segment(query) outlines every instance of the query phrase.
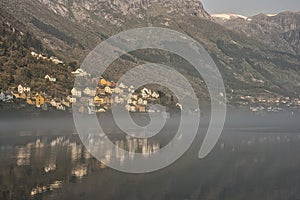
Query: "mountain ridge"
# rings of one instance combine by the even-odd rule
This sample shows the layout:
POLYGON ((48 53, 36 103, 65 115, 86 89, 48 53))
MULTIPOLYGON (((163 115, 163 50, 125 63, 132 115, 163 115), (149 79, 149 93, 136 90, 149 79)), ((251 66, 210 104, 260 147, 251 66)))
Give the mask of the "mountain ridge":
MULTIPOLYGON (((14 0, 2 0, 3 6, 9 13, 15 13, 15 17, 23 23, 38 38, 50 49, 54 51, 58 56, 67 62, 76 61, 80 63, 95 46, 105 39, 124 30, 150 26, 169 28, 186 34, 202 44, 209 53, 216 63, 224 78, 229 101, 234 102, 239 101, 241 96, 249 96, 257 97, 284 96, 299 97, 300 85, 300 71, 299 67, 300 57, 291 50, 280 48, 238 31, 216 23, 210 16, 202 17, 191 13, 188 5, 184 5, 186 14, 177 11, 169 13, 157 5, 145 10, 144 7, 133 9, 133 13, 129 12, 125 15, 121 14, 105 2, 94 9, 98 12, 105 9, 105 13, 100 13, 99 17, 90 11, 92 4, 77 6, 71 5, 69 1, 27 0, 21 2, 14 0), (63 5, 72 14, 56 13, 52 9, 63 5), (52 8, 48 7, 49 2, 53 4, 52 8), (123 23, 114 23, 119 19, 123 23), (90 6, 89 11, 85 8, 90 6), (140 16, 144 14, 146 17, 140 16)), ((136 52, 129 57, 118 61, 114 69, 109 70, 110 78, 114 80, 131 67, 144 62, 159 61, 173 66, 185 75, 196 89, 198 95, 207 100, 209 95, 201 78, 192 73, 188 63, 165 52, 147 50, 146 53, 136 52)), ((201 3, 200 7, 206 13, 201 3)), ((95 2, 93 1, 81 1, 84 2, 95 2)), ((127 2, 119 0, 118 2, 127 2)))

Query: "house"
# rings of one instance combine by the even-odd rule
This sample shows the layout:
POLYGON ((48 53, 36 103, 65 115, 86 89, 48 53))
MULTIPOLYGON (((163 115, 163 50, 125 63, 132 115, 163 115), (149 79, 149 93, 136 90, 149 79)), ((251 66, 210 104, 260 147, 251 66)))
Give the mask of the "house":
POLYGON ((71 72, 71 73, 76 76, 79 77, 84 77, 90 75, 88 73, 83 70, 79 68, 80 69, 75 70, 77 71, 71 72))
POLYGON ((0 94, 0 101, 4 101, 6 97, 4 93, 2 91, 0 94))
POLYGON ((133 102, 133 100, 132 99, 128 99, 127 103, 130 104, 134 103, 133 102))
POLYGON ((61 111, 65 111, 66 109, 62 104, 58 104, 56 107, 56 109, 61 111))
POLYGON ((18 86, 18 93, 20 94, 24 92, 24 88, 21 84, 19 85, 18 86))
POLYGON ((28 86, 27 85, 23 87, 21 84, 17 86, 19 87, 16 89, 18 89, 18 93, 20 93, 20 94, 24 92, 29 93, 31 92, 31 88, 28 86))
POLYGON ((143 113, 146 112, 146 106, 138 106, 138 111, 143 113))
POLYGON ((27 85, 26 84, 23 88, 23 91, 27 93, 30 93, 31 92, 31 88, 27 85))
POLYGON ((95 96, 94 100, 94 104, 100 105, 105 103, 103 102, 105 101, 104 98, 97 96, 95 96))
POLYGON ((99 108, 96 112, 101 113, 103 113, 107 111, 103 108, 99 108))
POLYGON ((102 86, 107 86, 107 81, 103 78, 101 78, 99 82, 99 85, 102 86))
POLYGON ((87 88, 84 89, 83 93, 89 96, 96 96, 96 90, 91 90, 91 89, 87 87, 87 88))
POLYGON ((119 86, 119 88, 125 89, 127 87, 123 84, 125 83, 120 83, 119 86))
POLYGON ((36 58, 39 56, 36 52, 31 52, 31 55, 36 58))
POLYGON ((89 107, 94 107, 95 106, 94 101, 93 99, 89 99, 88 103, 89 107))
POLYGON ((105 89, 97 88, 96 93, 96 95, 105 95, 105 89))
POLYGON ((136 107, 134 106, 130 106, 130 107, 129 111, 132 112, 136 112, 136 107))
POLYGON ((137 102, 138 105, 142 105, 143 103, 143 99, 141 98, 139 98, 137 102))
POLYGON ((116 104, 120 104, 121 102, 119 97, 117 95, 114 99, 114 101, 116 104))
POLYGON ((68 99, 63 99, 61 102, 62 105, 69 108, 71 107, 71 105, 70 101, 66 100, 68 99))
POLYGON ((147 100, 143 100, 143 104, 141 105, 146 105, 144 106, 148 105, 148 104, 147 100))
POLYGON ((116 87, 114 90, 114 93, 119 94, 123 93, 123 90, 120 89, 120 87, 116 87))
POLYGON ((112 89, 108 86, 105 87, 105 92, 108 94, 112 94, 112 89))
POLYGON ((7 102, 12 102, 13 100, 14 99, 12 94, 7 92, 8 93, 4 93, 5 97, 6 98, 2 101, 7 102))
POLYGON ((152 95, 153 98, 158 99, 159 98, 159 94, 155 92, 153 92, 152 95))
POLYGON ((35 96, 36 106, 36 107, 40 108, 45 102, 45 101, 44 97, 37 93, 35 96))
POLYGON ((51 82, 56 82, 56 78, 51 77, 50 75, 46 75, 45 78, 46 79, 47 79, 51 82))
POLYGON ((71 91, 72 96, 79 97, 83 96, 82 95, 82 92, 81 91, 76 89, 77 88, 73 88, 71 91))
POLYGON ((83 90, 83 92, 84 94, 89 95, 91 91, 91 89, 87 87, 83 90))
POLYGON ((151 94, 151 90, 146 89, 148 88, 143 88, 141 91, 142 98, 144 98, 144 99, 149 97, 151 94))
POLYGON ((53 99, 50 101, 50 105, 53 107, 57 107, 57 105, 61 102, 57 99, 53 99))
POLYGON ((60 64, 64 64, 64 62, 55 57, 51 56, 53 57, 50 57, 50 60, 57 65, 60 64))
POLYGON ((72 97, 69 95, 65 98, 71 103, 76 103, 77 101, 77 99, 72 97))
POLYGON ((75 98, 70 98, 69 101, 71 103, 76 103, 77 101, 77 99, 75 98))
POLYGON ((126 105, 125 108, 127 111, 130 111, 131 106, 130 105, 126 105))

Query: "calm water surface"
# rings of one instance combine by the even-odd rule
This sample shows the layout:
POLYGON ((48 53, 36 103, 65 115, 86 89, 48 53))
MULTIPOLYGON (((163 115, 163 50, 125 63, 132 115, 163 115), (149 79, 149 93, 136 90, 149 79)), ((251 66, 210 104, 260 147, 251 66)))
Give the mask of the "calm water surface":
MULTIPOLYGON (((121 173, 107 167, 102 163, 93 158, 84 147, 72 128, 63 128, 58 125, 51 130, 43 129, 40 122, 35 126, 18 129, 13 129, 8 121, 2 120, 0 142, 0 199, 114 199, 118 200, 123 199, 133 200, 138 199, 188 199, 241 199, 245 200, 262 199, 278 200, 287 199, 300 199, 300 136, 299 115, 283 115, 264 121, 255 117, 236 120, 237 124, 228 122, 218 143, 211 154, 203 160, 199 160, 197 156, 202 139, 201 135, 182 158, 172 165, 159 171, 148 174, 137 175, 121 173)), ((146 156, 156 151, 164 145, 166 141, 164 137, 148 139, 137 139, 120 136, 115 132, 111 130, 111 140, 118 146, 131 151, 142 153, 146 156)), ((120 155, 111 156, 108 151, 104 159, 108 162, 112 159, 118 159, 121 163, 125 159, 120 155)))

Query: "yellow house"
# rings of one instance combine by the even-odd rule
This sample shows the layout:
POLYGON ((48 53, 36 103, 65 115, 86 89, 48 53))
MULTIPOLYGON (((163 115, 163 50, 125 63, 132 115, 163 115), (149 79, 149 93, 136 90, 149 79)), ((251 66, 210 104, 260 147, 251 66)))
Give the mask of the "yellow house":
POLYGON ((107 85, 107 81, 103 78, 101 78, 99 82, 101 86, 106 86, 107 85))
POLYGON ((36 101, 36 107, 41 107, 41 104, 42 106, 45 102, 45 98, 39 94, 37 93, 35 97, 36 101))
POLYGON ((104 98, 97 96, 94 98, 94 104, 104 104, 105 100, 104 98))

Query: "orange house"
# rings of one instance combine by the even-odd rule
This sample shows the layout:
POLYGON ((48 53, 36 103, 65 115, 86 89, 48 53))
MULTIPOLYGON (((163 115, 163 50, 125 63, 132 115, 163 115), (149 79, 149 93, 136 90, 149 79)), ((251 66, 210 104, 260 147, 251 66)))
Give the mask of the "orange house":
POLYGON ((101 78, 99 82, 100 85, 102 86, 106 86, 107 85, 107 81, 103 78, 101 78))
POLYGON ((38 93, 35 97, 36 101, 36 107, 41 107, 45 102, 45 98, 39 94, 38 93))

